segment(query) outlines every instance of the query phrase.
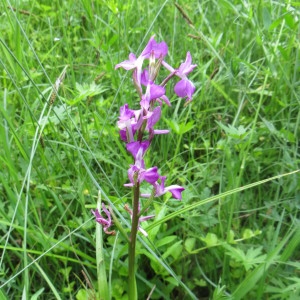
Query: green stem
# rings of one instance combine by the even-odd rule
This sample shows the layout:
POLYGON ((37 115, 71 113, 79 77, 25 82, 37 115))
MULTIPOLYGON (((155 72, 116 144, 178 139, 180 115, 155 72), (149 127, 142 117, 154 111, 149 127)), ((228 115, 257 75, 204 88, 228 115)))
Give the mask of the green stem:
POLYGON ((137 297, 137 291, 135 273, 135 257, 136 239, 138 228, 138 222, 139 218, 138 214, 138 210, 140 191, 140 186, 138 182, 134 185, 133 190, 133 206, 132 221, 131 232, 129 241, 129 245, 128 254, 129 254, 128 261, 128 270, 129 274, 128 281, 128 299, 133 300, 139 299, 137 297))

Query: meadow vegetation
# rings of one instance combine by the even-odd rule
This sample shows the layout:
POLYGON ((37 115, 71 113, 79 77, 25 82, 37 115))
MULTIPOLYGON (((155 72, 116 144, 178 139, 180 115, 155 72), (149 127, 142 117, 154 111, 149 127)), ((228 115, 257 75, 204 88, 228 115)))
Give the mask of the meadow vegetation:
MULTIPOLYGON (((119 107, 127 103, 134 109, 137 101, 130 74, 114 68, 116 64, 127 59, 130 52, 139 53, 154 33, 157 41, 166 41, 169 46, 169 54, 166 60, 178 67, 187 51, 191 52, 196 67, 190 77, 197 89, 192 101, 188 106, 175 95, 171 98, 172 109, 164 107, 160 127, 172 130, 168 136, 156 136, 148 165, 160 165, 160 173, 168 175, 168 184, 178 184, 185 187, 182 201, 172 200, 168 194, 158 198, 148 212, 156 217, 142 224, 149 237, 140 236, 137 243, 138 269, 137 275, 139 298, 146 299, 152 289, 151 299, 300 299, 300 224, 299 219, 300 197, 299 165, 300 111, 300 38, 300 7, 297 1, 256 0, 168 1, 73 0, 65 1, 2 1, 0 5, 0 164, 0 299, 97 299, 95 223, 91 210, 95 208, 99 190, 105 203, 112 203, 125 228, 129 227, 129 219, 123 206, 130 201, 130 191, 122 185, 128 181, 127 170, 132 159, 120 140, 117 125, 119 107)), ((114 236, 104 236, 105 259, 112 299, 127 299, 127 245, 118 233, 114 236)), ((173 90, 174 82, 166 87, 173 90)))

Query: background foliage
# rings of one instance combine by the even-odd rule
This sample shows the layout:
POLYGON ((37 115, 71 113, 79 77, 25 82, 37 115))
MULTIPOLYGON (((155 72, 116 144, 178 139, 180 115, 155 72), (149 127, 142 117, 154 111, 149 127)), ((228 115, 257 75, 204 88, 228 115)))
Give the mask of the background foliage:
MULTIPOLYGON (((0 100, 1 125, 0 130, 0 237, 0 296, 4 299, 19 299, 22 295, 29 299, 92 299, 97 296, 95 258, 95 225, 89 210, 95 206, 97 195, 100 188, 106 202, 111 201, 125 225, 128 218, 123 208, 130 199, 130 193, 122 186, 128 180, 126 171, 131 161, 119 139, 116 123, 120 106, 127 102, 132 108, 137 100, 129 75, 122 71, 115 71, 114 66, 128 57, 129 52, 139 53, 152 34, 169 45, 168 63, 179 66, 189 50, 198 66, 191 76, 197 89, 193 102, 184 108, 184 101, 171 96, 172 109, 164 109, 164 120, 160 127, 172 129, 170 135, 156 138, 148 165, 159 165, 161 174, 168 174, 169 184, 179 184, 186 187, 183 201, 179 203, 166 196, 156 202, 153 208, 156 218, 148 223, 149 239, 139 240, 138 281, 140 299, 145 299, 155 285, 151 299, 281 299, 298 299, 300 295, 299 267, 300 251, 299 208, 300 204, 299 175, 293 174, 265 182, 260 181, 299 169, 299 46, 299 3, 294 1, 178 1, 85 1, 1 1, 0 19, 0 100), (54 88, 58 78, 61 82, 57 97, 54 88), (256 182, 253 187, 242 188, 256 182)), ((126 245, 118 235, 105 238, 107 265, 113 299, 126 299, 126 245)), ((172 92, 172 84, 167 88, 172 92)))

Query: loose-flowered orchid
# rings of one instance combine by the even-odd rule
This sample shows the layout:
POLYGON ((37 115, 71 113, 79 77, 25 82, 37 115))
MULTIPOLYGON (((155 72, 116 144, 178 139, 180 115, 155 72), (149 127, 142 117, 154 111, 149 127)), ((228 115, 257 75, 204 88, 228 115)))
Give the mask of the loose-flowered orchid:
MULTIPOLYGON (((130 109, 127 103, 120 108, 120 114, 118 124, 121 139, 126 143, 126 149, 133 156, 134 162, 128 170, 129 183, 124 185, 133 188, 136 184, 145 181, 154 187, 154 196, 159 197, 170 191, 173 198, 181 200, 184 188, 177 185, 165 186, 166 177, 159 175, 157 166, 146 168, 144 157, 156 134, 166 134, 170 130, 154 128, 161 118, 163 101, 170 107, 171 103, 166 95, 166 84, 172 77, 176 76, 181 79, 174 85, 174 90, 177 95, 190 101, 195 91, 195 87, 191 80, 187 77, 195 68, 197 64, 192 64, 192 56, 188 51, 185 60, 178 68, 173 68, 164 60, 168 52, 168 45, 164 42, 158 43, 152 36, 144 49, 138 57, 133 53, 129 53, 129 59, 117 64, 115 68, 122 68, 133 71, 133 79, 134 83, 137 88, 140 100, 140 108, 136 110, 130 109), (160 84, 155 83, 160 67, 166 68, 170 73, 160 84), (145 60, 149 61, 148 67, 143 69, 143 65, 145 60)), ((97 210, 93 212, 96 217, 97 221, 104 225, 106 231, 109 225, 110 216, 104 211, 109 216, 107 220, 102 217, 97 210)), ((142 194, 143 197, 150 197, 150 194, 142 194)))
MULTIPOLYGON (((196 65, 192 63, 192 58, 190 52, 187 52, 185 62, 181 63, 177 69, 172 67, 164 60, 168 52, 168 45, 164 42, 158 43, 152 36, 144 49, 138 57, 133 53, 129 53, 129 59, 122 62, 116 65, 115 69, 122 68, 126 70, 132 70, 133 82, 138 94, 140 107, 136 110, 130 109, 127 103, 120 108, 120 115, 117 123, 121 140, 125 142, 127 151, 132 155, 134 161, 130 166, 127 172, 129 181, 125 186, 130 187, 133 195, 132 200, 132 211, 126 203, 125 210, 129 212, 131 219, 131 231, 129 237, 125 231, 120 229, 121 232, 124 231, 129 244, 128 251, 128 276, 129 280, 128 291, 128 299, 137 300, 137 294, 135 276, 135 255, 136 237, 139 229, 146 237, 147 233, 141 228, 140 223, 154 217, 154 215, 140 217, 140 197, 147 197, 149 198, 144 205, 144 211, 148 209, 155 197, 160 197, 169 191, 175 199, 181 200, 184 188, 178 185, 172 185, 165 187, 166 177, 159 174, 157 166, 146 168, 145 163, 145 156, 148 152, 155 135, 158 134, 167 134, 169 130, 155 128, 161 118, 163 102, 171 107, 170 99, 166 96, 166 85, 171 78, 176 76, 181 79, 174 85, 174 90, 177 96, 184 98, 190 102, 195 91, 195 85, 187 78, 188 74, 192 72, 196 65), (141 194, 140 187, 143 182, 153 187, 152 194, 141 194), (166 68, 168 75, 158 83, 157 79, 161 76, 160 68, 166 68), (143 64, 148 59, 148 66, 143 68, 143 64)), ((98 210, 92 211, 96 218, 96 221, 102 225, 106 233, 111 233, 107 230, 112 225, 110 213, 103 204, 103 210, 107 218, 102 217, 98 210)), ((115 225, 120 228, 119 223, 113 215, 115 221, 115 225)))
POLYGON ((122 67, 127 70, 134 70, 133 77, 135 85, 138 86, 138 91, 140 98, 141 109, 134 111, 128 108, 128 103, 121 107, 118 125, 120 132, 121 139, 127 143, 126 148, 132 155, 135 161, 130 167, 128 171, 128 177, 130 182, 124 185, 132 188, 137 182, 140 183, 145 180, 153 186, 155 190, 155 197, 159 197, 167 192, 171 192, 173 198, 181 200, 184 188, 177 185, 165 186, 166 177, 158 175, 158 168, 154 167, 146 169, 143 157, 150 145, 155 134, 164 134, 170 132, 166 130, 153 129, 161 117, 161 106, 163 101, 170 106, 170 102, 165 94, 166 92, 165 85, 172 77, 176 76, 180 78, 174 88, 175 93, 180 97, 185 98, 190 101, 195 91, 195 85, 188 79, 187 75, 192 72, 196 65, 192 63, 192 58, 190 52, 187 52, 185 61, 176 69, 170 66, 164 59, 168 52, 168 48, 165 42, 157 43, 153 35, 141 54, 137 58, 132 52, 129 56, 129 60, 124 61, 116 65, 116 68, 122 67), (170 73, 160 86, 154 82, 158 74, 158 71, 161 66, 165 67, 170 73), (143 70, 143 63, 147 58, 149 61, 149 67, 143 70), (147 138, 143 137, 145 132, 148 132, 147 138))

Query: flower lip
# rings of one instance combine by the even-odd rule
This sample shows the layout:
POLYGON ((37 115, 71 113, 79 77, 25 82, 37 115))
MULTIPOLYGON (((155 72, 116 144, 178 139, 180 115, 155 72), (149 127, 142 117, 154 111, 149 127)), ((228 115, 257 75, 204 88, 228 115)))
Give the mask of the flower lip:
POLYGON ((182 98, 187 98, 187 100, 191 100, 193 95, 195 91, 195 87, 193 83, 189 80, 186 77, 178 82, 177 83, 174 88, 174 90, 177 95, 178 96, 182 98))

